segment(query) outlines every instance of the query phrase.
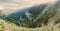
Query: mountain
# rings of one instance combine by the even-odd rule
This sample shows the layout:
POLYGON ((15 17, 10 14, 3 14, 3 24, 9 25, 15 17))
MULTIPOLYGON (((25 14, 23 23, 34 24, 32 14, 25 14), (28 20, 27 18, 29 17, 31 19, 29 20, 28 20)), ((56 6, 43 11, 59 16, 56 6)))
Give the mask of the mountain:
POLYGON ((59 11, 60 12, 59 8, 60 10, 60 1, 57 2, 52 4, 48 4, 46 8, 44 9, 42 13, 37 16, 35 20, 33 20, 33 24, 35 27, 39 27, 48 25, 52 23, 55 25, 59 23, 60 23, 60 19, 59 21, 60 17, 59 15, 60 15, 59 11))
MULTIPOLYGON (((43 5, 36 5, 36 6, 32 6, 30 7, 30 6, 22 9, 20 9, 14 12, 14 13, 9 13, 10 11, 8 10, 9 12, 8 12, 9 14, 3 17, 4 20, 11 21, 12 22, 11 20, 13 20, 14 21, 13 23, 15 23, 16 24, 19 20, 21 15, 24 18, 24 15, 26 19, 25 20, 27 19, 25 15, 27 11, 29 11, 29 13, 33 14, 33 15, 36 15, 36 16, 34 16, 34 19, 38 14, 40 14, 42 11, 46 7, 46 4, 43 4, 43 5), (38 8, 37 10, 36 8, 38 8), (13 18, 11 18, 12 16, 13 18), (14 20, 16 20, 15 22, 14 20), (34 10, 35 10, 35 11, 34 10), (38 10, 38 11, 37 11, 38 10), (34 12, 33 11, 34 11, 34 12), (38 12, 38 13, 37 13, 38 12), (37 14, 36 13, 37 13, 37 14)), ((22 23, 23 23, 23 22, 22 23)))
POLYGON ((59 8, 60 8, 59 4, 60 5, 60 1, 58 1, 54 3, 43 4, 43 5, 34 6, 28 9, 27 9, 28 11, 25 13, 27 15, 24 17, 22 16, 23 17, 22 20, 19 21, 22 22, 23 25, 22 26, 30 27, 30 28, 34 28, 34 27, 42 27, 42 26, 50 25, 52 23, 54 25, 58 24, 58 23, 60 23, 60 20, 59 19, 60 19, 60 16, 59 15, 60 15, 59 11, 60 12, 60 9, 59 8), (25 17, 26 19, 24 19, 25 17), (33 15, 33 16, 32 16, 33 15), (26 17, 27 17, 27 18, 26 17))
POLYGON ((56 30, 60 31, 60 23, 59 23, 55 25, 49 25, 37 28, 29 28, 17 26, 14 24, 10 22, 6 22, 5 20, 0 19, 0 31, 58 31, 56 30))
MULTIPOLYGON (((15 24, 8 21, 8 22, 4 20, 0 19, 0 31, 60 31, 60 9, 59 8, 60 8, 60 2, 57 2, 55 4, 52 4, 49 6, 49 4, 48 5, 49 7, 47 7, 38 15, 38 14, 36 18, 34 18, 32 25, 30 26, 30 28, 26 28, 27 26, 25 27, 18 26, 15 24), (34 25, 32 29, 31 26, 34 25), (46 9, 46 8, 48 8, 46 9), (42 13, 42 12, 44 12, 42 13)), ((35 16, 36 14, 33 13, 33 11, 35 12, 34 10, 33 11, 27 11, 29 13, 33 14, 35 16)), ((24 24, 23 25, 26 25, 26 22, 24 22, 25 20, 23 22, 24 24)), ((31 8, 35 8, 35 6, 31 8)), ((30 8, 28 9, 29 10, 30 8)), ((38 12, 36 11, 36 12, 38 12)), ((43 7, 44 8, 44 7, 43 7)), ((26 18, 26 17, 25 17, 26 18)), ((31 24, 31 23, 30 24, 31 24)))
MULTIPOLYGON (((7 14, 8 15, 4 14, 5 12, 5 11, 1 11, 0 12, 0 31, 60 31, 60 1, 57 1, 53 3, 52 2, 50 3, 39 5, 35 5, 31 7, 20 9, 17 10, 12 13, 10 13, 10 11, 8 13, 6 12, 7 14), (3 12, 4 12, 4 13, 1 13, 3 12)), ((11 10, 12 9, 7 9, 10 10, 11 10)))
MULTIPOLYGON (((50 20, 51 19, 59 18, 59 12, 60 12, 59 10, 59 6, 60 2, 55 2, 53 3, 49 3, 40 5, 36 5, 28 8, 26 10, 26 8, 19 10, 21 11, 17 10, 18 11, 13 13, 4 19, 6 19, 6 20, 16 24, 24 27, 30 27, 31 28, 40 27, 44 26, 49 24, 47 23, 51 23, 49 22, 50 20)), ((59 23, 59 20, 59 19, 58 20, 58 21, 54 21, 54 23, 59 23)))
MULTIPOLYGON (((19 20, 20 16, 23 16, 27 10, 29 8, 33 6, 28 6, 30 7, 27 7, 20 9, 17 10, 12 13, 10 8, 8 11, 8 14, 7 15, 2 17, 3 20, 12 21, 10 22, 14 21, 12 22, 16 24, 19 20), (10 10, 10 11, 9 12, 9 10, 10 10), (12 18, 11 19, 11 17, 12 17, 12 18)), ((7 12, 6 11, 6 13, 7 13, 7 12)))

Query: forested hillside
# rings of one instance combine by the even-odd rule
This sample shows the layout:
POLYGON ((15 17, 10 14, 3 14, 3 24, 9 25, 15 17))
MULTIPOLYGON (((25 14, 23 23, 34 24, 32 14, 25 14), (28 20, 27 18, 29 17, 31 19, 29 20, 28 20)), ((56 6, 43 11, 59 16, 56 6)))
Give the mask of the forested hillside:
POLYGON ((0 29, 1 31, 5 31, 7 29, 9 31, 60 31, 60 1, 59 1, 55 3, 50 3, 39 5, 35 5, 27 9, 24 9, 20 11, 15 12, 11 14, 8 15, 10 16, 3 14, 1 11, 0 14, 0 29), (5 17, 6 16, 8 17, 5 17))
POLYGON ((17 25, 18 26, 20 26, 32 28, 45 26, 49 24, 49 23, 53 21, 49 21, 52 20, 57 19, 55 20, 54 23, 55 24, 59 23, 60 20, 59 20, 59 16, 60 12, 59 14, 60 10, 59 12, 60 5, 59 7, 60 3, 60 2, 55 2, 57 3, 52 3, 51 5, 51 3, 39 5, 36 5, 27 9, 21 11, 20 13, 18 10, 16 14, 16 12, 11 14, 11 15, 6 18, 5 17, 6 21, 9 21, 17 25), (57 20, 59 21, 55 21, 57 20))

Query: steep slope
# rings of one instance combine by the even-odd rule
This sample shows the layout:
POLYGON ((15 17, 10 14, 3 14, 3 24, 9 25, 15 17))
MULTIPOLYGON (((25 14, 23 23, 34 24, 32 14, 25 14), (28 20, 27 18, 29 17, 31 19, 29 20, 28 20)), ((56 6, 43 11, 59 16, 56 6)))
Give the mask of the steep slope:
POLYGON ((60 10, 59 12, 60 5, 59 7, 60 3, 60 2, 56 2, 54 3, 50 4, 52 3, 45 4, 34 6, 30 8, 26 9, 23 9, 23 12, 22 10, 20 14, 20 11, 16 13, 14 13, 8 16, 11 16, 4 19, 8 19, 6 20, 9 21, 18 25, 25 27, 33 28, 37 27, 41 27, 47 25, 49 24, 47 23, 53 22, 49 20, 54 20, 54 24, 56 24, 60 22, 59 18, 60 20, 59 16, 60 12, 59 14, 60 10), (25 10, 27 11, 24 11, 25 10), (22 14, 23 14, 23 15, 22 16, 22 14), (56 19, 56 20, 55 21, 55 19, 56 19), (23 25, 20 25, 21 24, 23 25))
MULTIPOLYGON (((36 5, 37 6, 27 7, 27 8, 23 8, 23 9, 18 10, 17 11, 11 14, 8 15, 7 16, 3 17, 4 20, 10 21, 10 22, 15 23, 15 24, 18 23, 20 21, 20 17, 22 16, 23 18, 22 19, 23 19, 29 23, 29 20, 28 20, 29 18, 27 18, 27 15, 25 15, 26 14, 26 12, 32 13, 33 15, 36 15, 34 16, 34 20, 38 14, 39 15, 44 9, 47 6, 47 4, 42 4, 42 5, 36 5), (33 12, 34 10, 35 12, 33 12), (39 10, 37 11, 37 10, 39 10), (37 12, 38 12, 38 13, 37 12), (28 20, 28 21, 27 20, 28 20)), ((22 23, 24 23, 23 21, 22 23)), ((32 22, 30 21, 30 22, 32 22)), ((23 25, 24 26, 24 25, 23 25)))
MULTIPOLYGON (((9 20, 6 21, 5 20, 0 19, 0 31, 60 31, 60 1, 57 2, 52 4, 47 4, 47 7, 45 8, 46 5, 44 5, 43 7, 41 6, 41 7, 39 7, 40 5, 38 7, 37 6, 34 6, 34 7, 27 9, 28 11, 26 11, 24 16, 22 16, 22 20, 19 20, 18 22, 21 22, 22 21, 23 25, 22 25, 23 27, 18 26, 16 24, 12 23, 11 22, 15 21, 15 19, 13 18, 14 17, 13 15, 15 14, 12 14, 10 18, 11 22, 9 22, 9 20), (32 19, 30 20, 30 18, 35 18, 33 20, 32 19), (30 14, 30 17, 26 16, 30 14), (32 14, 34 17, 31 17, 32 14), (28 27, 29 24, 29 28, 25 28, 28 27), (27 22, 28 20, 29 22, 27 22), (30 22, 32 22, 31 24, 30 22), (43 9, 41 10, 41 9, 43 9), (27 19, 29 19, 27 20, 27 19), (35 11, 34 10, 35 10, 35 11), (27 14, 26 14, 27 13, 27 14), (11 19, 12 19, 12 20, 11 19)), ((21 17, 19 19, 21 18, 21 17)), ((18 13, 17 14, 18 14, 18 13)), ((17 21, 17 20, 16 20, 17 21)))
POLYGON ((16 26, 15 24, 9 22, 3 21, 5 20, 0 19, 0 31, 60 31, 60 23, 59 23, 55 25, 53 25, 53 23, 50 25, 44 26, 37 28, 28 28, 16 26))
POLYGON ((0 31, 14 31, 15 28, 16 30, 17 31, 16 26, 17 28, 17 26, 10 24, 9 23, 4 21, 0 19, 0 31))
POLYGON ((49 5, 45 8, 41 14, 38 15, 40 16, 36 16, 38 17, 34 20, 32 21, 34 21, 33 24, 34 22, 33 26, 35 23, 36 28, 37 27, 41 26, 39 27, 46 25, 48 25, 48 23, 52 23, 51 22, 55 24, 60 23, 60 19, 59 21, 60 17, 59 15, 60 15, 59 11, 60 12, 59 8, 60 10, 60 5, 59 7, 60 3, 60 2, 56 2, 56 3, 49 5), (52 22, 53 21, 55 22, 52 22))
POLYGON ((26 31, 31 30, 32 31, 32 29, 30 28, 21 27, 17 26, 14 24, 10 22, 7 22, 1 19, 0 20, 0 31, 24 31, 25 30, 26 31))
MULTIPOLYGON (((50 4, 52 3, 47 4, 46 8, 44 8, 45 5, 40 7, 40 9, 38 5, 37 8, 35 5, 34 7, 27 9, 30 10, 26 12, 29 13, 26 15, 28 18, 28 21, 30 21, 29 24, 30 22, 29 26, 30 25, 29 27, 33 28, 34 27, 40 27, 48 25, 49 23, 52 24, 50 23, 56 24, 60 23, 60 19, 59 21, 60 17, 60 12, 59 14, 60 10, 60 6, 58 5, 60 5, 60 1, 57 1, 57 2, 50 4), (31 14, 35 16, 31 17, 31 14), (30 13, 30 16, 29 14, 30 13), (28 17, 28 16, 29 16, 30 17, 28 17), (51 20, 52 20, 52 21, 51 22, 51 20), (55 22, 52 22, 53 21, 55 22)), ((23 19, 23 21, 22 22, 24 26, 25 24, 26 23, 28 24, 28 22, 26 22, 26 20, 23 19), (25 21, 25 22, 24 24, 24 20, 25 21)))

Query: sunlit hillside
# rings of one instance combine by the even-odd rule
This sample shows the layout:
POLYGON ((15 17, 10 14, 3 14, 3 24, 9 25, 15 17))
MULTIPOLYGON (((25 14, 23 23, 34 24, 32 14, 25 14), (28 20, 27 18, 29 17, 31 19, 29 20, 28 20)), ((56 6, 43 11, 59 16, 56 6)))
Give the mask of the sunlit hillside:
POLYGON ((13 23, 4 21, 5 20, 0 19, 0 31, 30 31, 31 30, 32 31, 32 29, 30 28, 21 27, 17 26, 14 24, 13 23))
POLYGON ((53 23, 50 24, 50 25, 39 27, 41 28, 28 28, 16 26, 15 24, 8 22, 5 21, 0 19, 0 31, 60 31, 60 23, 59 23, 55 25, 53 25, 53 23))

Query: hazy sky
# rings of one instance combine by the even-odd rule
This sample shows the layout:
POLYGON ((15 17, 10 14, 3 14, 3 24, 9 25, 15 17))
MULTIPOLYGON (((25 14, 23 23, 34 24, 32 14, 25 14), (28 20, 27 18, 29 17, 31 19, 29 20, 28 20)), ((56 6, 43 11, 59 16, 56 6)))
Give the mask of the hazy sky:
POLYGON ((29 0, 0 0, 0 2, 9 2, 18 3, 22 2, 31 1, 29 0))
POLYGON ((5 9, 7 8, 16 9, 24 7, 31 5, 37 4, 41 4, 50 2, 54 2, 54 0, 0 0, 0 9, 6 8, 5 9), (19 4, 16 4, 17 3, 19 4))

